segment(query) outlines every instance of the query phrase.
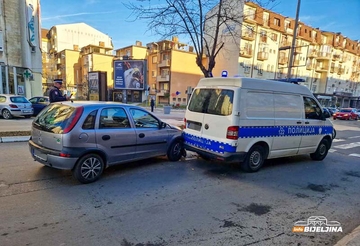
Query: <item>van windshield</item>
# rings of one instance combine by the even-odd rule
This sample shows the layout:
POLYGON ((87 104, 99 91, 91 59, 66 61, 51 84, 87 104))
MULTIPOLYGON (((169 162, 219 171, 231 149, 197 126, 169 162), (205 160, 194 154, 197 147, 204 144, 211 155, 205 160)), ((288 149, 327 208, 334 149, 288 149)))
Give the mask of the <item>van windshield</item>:
POLYGON ((34 127, 42 130, 43 131, 52 132, 57 134, 61 134, 68 124, 69 120, 76 108, 65 105, 59 104, 52 104, 46 108, 34 119, 33 124, 34 127))
POLYGON ((210 114, 220 115, 225 116, 232 114, 233 103, 233 99, 234 91, 232 90, 214 88, 212 89, 201 89, 199 88, 194 90, 191 100, 188 107, 188 110, 195 112, 210 114))

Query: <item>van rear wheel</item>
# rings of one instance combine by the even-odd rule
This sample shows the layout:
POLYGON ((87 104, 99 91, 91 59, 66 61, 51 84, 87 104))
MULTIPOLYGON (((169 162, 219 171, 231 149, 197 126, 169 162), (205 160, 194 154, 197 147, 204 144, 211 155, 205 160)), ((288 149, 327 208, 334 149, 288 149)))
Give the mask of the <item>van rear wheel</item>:
POLYGON ((258 145, 256 145, 252 147, 247 154, 246 158, 245 158, 244 162, 241 163, 241 167, 244 171, 249 172, 256 172, 261 168, 264 163, 266 157, 265 156, 266 151, 265 150, 262 146, 258 145))
POLYGON ((317 150, 315 152, 310 154, 310 157, 314 160, 319 161, 323 160, 326 156, 328 152, 330 145, 328 140, 324 139, 322 139, 318 146, 317 150))
POLYGON ((99 179, 104 169, 104 162, 102 158, 98 155, 96 154, 87 154, 80 158, 77 163, 74 169, 73 170, 73 174, 76 179, 80 182, 84 184, 86 184, 94 182, 99 179))

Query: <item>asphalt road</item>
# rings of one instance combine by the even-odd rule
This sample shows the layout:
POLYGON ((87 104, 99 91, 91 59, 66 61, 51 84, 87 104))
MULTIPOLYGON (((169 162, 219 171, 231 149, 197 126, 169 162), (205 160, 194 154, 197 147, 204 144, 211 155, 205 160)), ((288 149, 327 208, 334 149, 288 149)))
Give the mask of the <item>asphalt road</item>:
POLYGON ((270 160, 258 173, 250 174, 241 172, 236 165, 208 162, 198 159, 185 160, 174 163, 167 162, 163 157, 124 165, 108 169, 97 183, 82 186, 72 177, 70 172, 55 170, 41 165, 31 159, 26 143, 0 143, 0 245, 120 245, 124 246, 205 245, 332 245, 360 224, 360 198, 359 194, 360 180, 360 159, 349 154, 359 152, 358 147, 343 149, 336 148, 339 144, 360 142, 360 138, 352 138, 360 135, 355 122, 339 122, 338 138, 346 141, 334 142, 333 151, 323 162, 314 162, 307 156, 270 160), (294 223, 318 215, 325 216, 328 220, 341 222, 343 233, 295 233, 291 231, 294 223))

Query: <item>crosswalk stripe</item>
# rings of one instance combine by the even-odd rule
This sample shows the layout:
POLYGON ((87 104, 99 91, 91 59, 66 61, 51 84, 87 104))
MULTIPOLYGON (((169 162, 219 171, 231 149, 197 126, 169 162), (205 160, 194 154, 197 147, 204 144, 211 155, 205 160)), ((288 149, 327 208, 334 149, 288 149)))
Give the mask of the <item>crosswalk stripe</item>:
POLYGON ((360 136, 353 136, 351 137, 348 138, 351 139, 360 138, 360 136))
POLYGON ((333 139, 334 144, 336 142, 342 142, 346 140, 344 139, 333 139))
POLYGON ((352 154, 349 154, 349 156, 358 157, 360 157, 360 154, 354 154, 356 153, 352 154))
POLYGON ((336 148, 343 149, 348 149, 358 147, 360 146, 360 142, 352 142, 354 143, 345 144, 334 146, 332 147, 336 148))
POLYGON ((328 152, 333 153, 337 151, 333 149, 329 149, 328 152))

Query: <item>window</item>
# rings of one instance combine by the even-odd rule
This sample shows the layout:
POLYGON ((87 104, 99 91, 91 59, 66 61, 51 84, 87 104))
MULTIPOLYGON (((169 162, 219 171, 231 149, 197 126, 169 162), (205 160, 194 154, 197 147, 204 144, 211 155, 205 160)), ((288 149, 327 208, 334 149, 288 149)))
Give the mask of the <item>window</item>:
POLYGON ((5 102, 6 101, 6 97, 2 96, 0 98, 0 102, 5 102))
POLYGON ((305 118, 308 119, 313 119, 320 120, 322 117, 322 111, 320 107, 318 105, 314 99, 308 97, 304 97, 304 102, 305 118))
POLYGON ((10 97, 11 102, 16 103, 29 103, 29 102, 25 97, 21 97, 22 96, 18 97, 10 97))
POLYGON ((130 111, 132 115, 136 128, 159 128, 159 122, 157 119, 147 112, 139 109, 131 109, 130 111))
POLYGON ((33 103, 37 103, 37 98, 33 98, 29 99, 30 102, 33 103))
POLYGON ((152 62, 153 64, 157 63, 157 56, 153 56, 152 58, 152 62))
POLYGON ((172 99, 175 103, 176 99, 176 98, 172 98, 172 99))
POLYGON ((119 107, 115 107, 113 108, 107 108, 102 110, 101 113, 99 121, 99 127, 100 129, 119 128, 130 128, 130 123, 128 118, 124 109, 119 107))
POLYGON ((275 118, 300 119, 302 110, 300 105, 302 104, 301 97, 297 95, 281 94, 274 94, 274 102, 275 114, 275 118))
POLYGON ((251 118, 274 118, 273 95, 272 93, 248 92, 246 96, 247 97, 246 104, 246 115, 251 118), (257 99, 261 98, 261 100, 257 99))
POLYGON ((97 111, 98 110, 95 110, 91 112, 87 117, 84 122, 82 126, 82 129, 94 129, 95 127, 95 122, 97 111))
POLYGON ((276 18, 274 18, 274 24, 275 26, 279 26, 280 28, 280 19, 276 18))
POLYGON ((276 42, 277 42, 278 36, 276 33, 271 33, 271 39, 276 42))
POLYGON ((195 112, 226 116, 231 114, 233 106, 233 99, 234 91, 230 90, 220 89, 197 89, 193 91, 193 95, 188 108, 191 111, 195 112))
POLYGON ((156 77, 156 71, 154 70, 152 70, 152 77, 156 77))

